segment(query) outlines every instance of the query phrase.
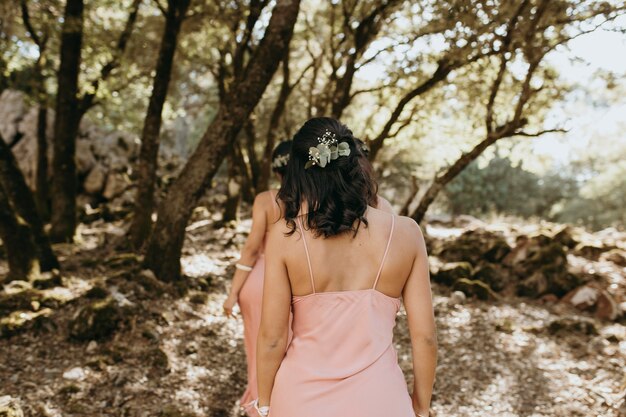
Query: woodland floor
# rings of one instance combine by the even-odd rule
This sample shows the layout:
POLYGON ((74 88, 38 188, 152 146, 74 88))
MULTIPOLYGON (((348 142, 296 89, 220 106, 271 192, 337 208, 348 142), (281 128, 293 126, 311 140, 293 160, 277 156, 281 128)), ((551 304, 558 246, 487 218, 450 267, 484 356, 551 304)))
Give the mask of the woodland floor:
MULTIPOLYGON (((128 265, 111 251, 111 241, 124 231, 112 223, 96 223, 81 227, 77 246, 56 246, 64 267, 64 286, 50 290, 69 300, 42 326, 0 341, 0 394, 19 398, 26 416, 190 416, 233 417, 239 415, 236 403, 245 386, 245 358, 242 340, 242 321, 224 318, 221 313, 225 286, 250 222, 243 222, 235 228, 216 228, 206 213, 196 213, 194 222, 189 226, 183 261, 185 274, 193 284, 182 296, 173 295, 174 291, 159 296, 151 295, 127 278, 128 265), (80 296, 96 283, 106 279, 118 301, 134 305, 140 311, 108 341, 81 343, 68 341, 68 322, 80 306, 89 301, 80 296)), ((546 330, 550 321, 577 314, 559 305, 544 305, 532 300, 515 298, 497 302, 470 300, 453 306, 449 302, 449 289, 433 284, 438 331, 439 362, 432 408, 434 416, 622 416, 626 389, 626 328, 622 325, 595 321, 600 335, 592 336, 581 334, 550 335, 546 330)), ((405 313, 400 312, 395 330, 399 361, 410 380, 410 350, 405 313)), ((0 260, 0 276, 5 272, 6 263, 0 260)))

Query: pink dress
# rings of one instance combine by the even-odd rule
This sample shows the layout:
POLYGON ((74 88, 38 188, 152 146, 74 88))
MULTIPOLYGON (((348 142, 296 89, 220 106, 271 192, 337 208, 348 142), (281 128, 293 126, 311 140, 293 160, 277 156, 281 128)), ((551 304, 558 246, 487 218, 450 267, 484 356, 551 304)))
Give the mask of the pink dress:
MULTIPOLYGON (((238 301, 243 320, 244 328, 244 344, 247 360, 247 375, 248 377, 247 386, 240 400, 240 405, 245 408, 249 416, 253 417, 257 417, 257 413, 250 407, 250 403, 258 397, 256 371, 256 349, 259 327, 260 327, 263 289, 264 280, 265 260, 263 247, 259 256, 240 291, 238 301)), ((278 216, 280 212, 276 203, 274 203, 274 216, 278 216)), ((270 194, 274 202, 276 195, 275 191, 271 189, 270 194)))
POLYGON ((381 264, 372 287, 368 289, 333 292, 315 292, 315 284, 304 231, 300 223, 310 274, 313 293, 305 296, 294 296, 292 300, 293 320, 292 324, 293 338, 277 373, 270 401, 270 417, 415 417, 404 376, 398 364, 397 357, 392 341, 396 315, 401 305, 400 299, 388 296, 376 290, 381 271, 389 249, 396 217, 392 217, 392 226, 381 264))

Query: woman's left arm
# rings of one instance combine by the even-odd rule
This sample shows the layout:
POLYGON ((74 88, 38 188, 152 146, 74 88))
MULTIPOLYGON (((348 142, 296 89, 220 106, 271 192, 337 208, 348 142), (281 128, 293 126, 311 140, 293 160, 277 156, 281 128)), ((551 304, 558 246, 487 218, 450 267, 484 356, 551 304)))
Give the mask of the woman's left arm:
POLYGON ((286 238, 281 227, 275 227, 268 233, 267 242, 265 274, 261 321, 257 345, 257 377, 260 406, 268 406, 269 404, 276 374, 284 356, 287 346, 289 330, 289 321, 291 305, 291 288, 288 277, 287 269, 282 256, 286 238))
MULTIPOLYGON (((244 268, 252 268, 256 262, 258 258, 262 248, 267 226, 267 220, 266 216, 268 204, 267 198, 265 194, 270 195, 269 193, 263 193, 258 195, 255 199, 252 210, 252 228, 242 250, 238 264, 243 265, 244 268)), ((232 309, 238 300, 239 294, 247 278, 250 271, 237 268, 233 277, 229 294, 223 305, 224 312, 228 316, 233 316, 232 309)), ((269 201, 270 205, 273 202, 269 201)))

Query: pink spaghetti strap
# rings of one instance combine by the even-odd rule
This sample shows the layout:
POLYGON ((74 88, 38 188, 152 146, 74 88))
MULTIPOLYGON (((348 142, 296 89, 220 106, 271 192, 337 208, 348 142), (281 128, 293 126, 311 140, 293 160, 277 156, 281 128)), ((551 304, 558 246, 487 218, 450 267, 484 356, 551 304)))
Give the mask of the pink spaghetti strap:
POLYGON ((388 240, 384 254, 375 280, 374 284, 372 288, 375 289, 379 280, 385 261, 389 250, 394 230, 395 224, 395 215, 391 214, 392 220, 391 225, 391 229, 389 235, 388 240))
POLYGON ((300 217, 297 218, 298 223, 301 233, 304 245, 309 271, 311 283, 312 290, 314 294, 316 293, 313 275, 308 247, 307 242, 305 237, 305 233, 304 229, 303 224, 300 217))

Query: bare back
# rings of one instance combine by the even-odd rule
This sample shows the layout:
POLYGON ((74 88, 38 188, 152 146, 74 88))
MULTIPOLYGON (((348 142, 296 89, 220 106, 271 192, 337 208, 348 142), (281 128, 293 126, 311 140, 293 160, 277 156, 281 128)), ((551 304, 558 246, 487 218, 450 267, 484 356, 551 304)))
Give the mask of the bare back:
MULTIPOLYGON (((314 278, 315 292, 359 291, 373 288, 391 297, 399 297, 402 293, 417 253, 416 239, 414 230, 417 225, 409 218, 397 217, 369 206, 366 215, 368 226, 361 225, 356 236, 345 234, 329 238, 315 237, 311 231, 304 230, 305 243, 302 238, 300 228, 291 236, 285 239, 283 258, 286 266, 293 296, 307 295, 314 292, 306 258, 305 242, 308 249, 312 271, 314 278), (380 278, 376 280, 380 268, 380 278)), ((287 229, 283 224, 282 228, 287 229)))

